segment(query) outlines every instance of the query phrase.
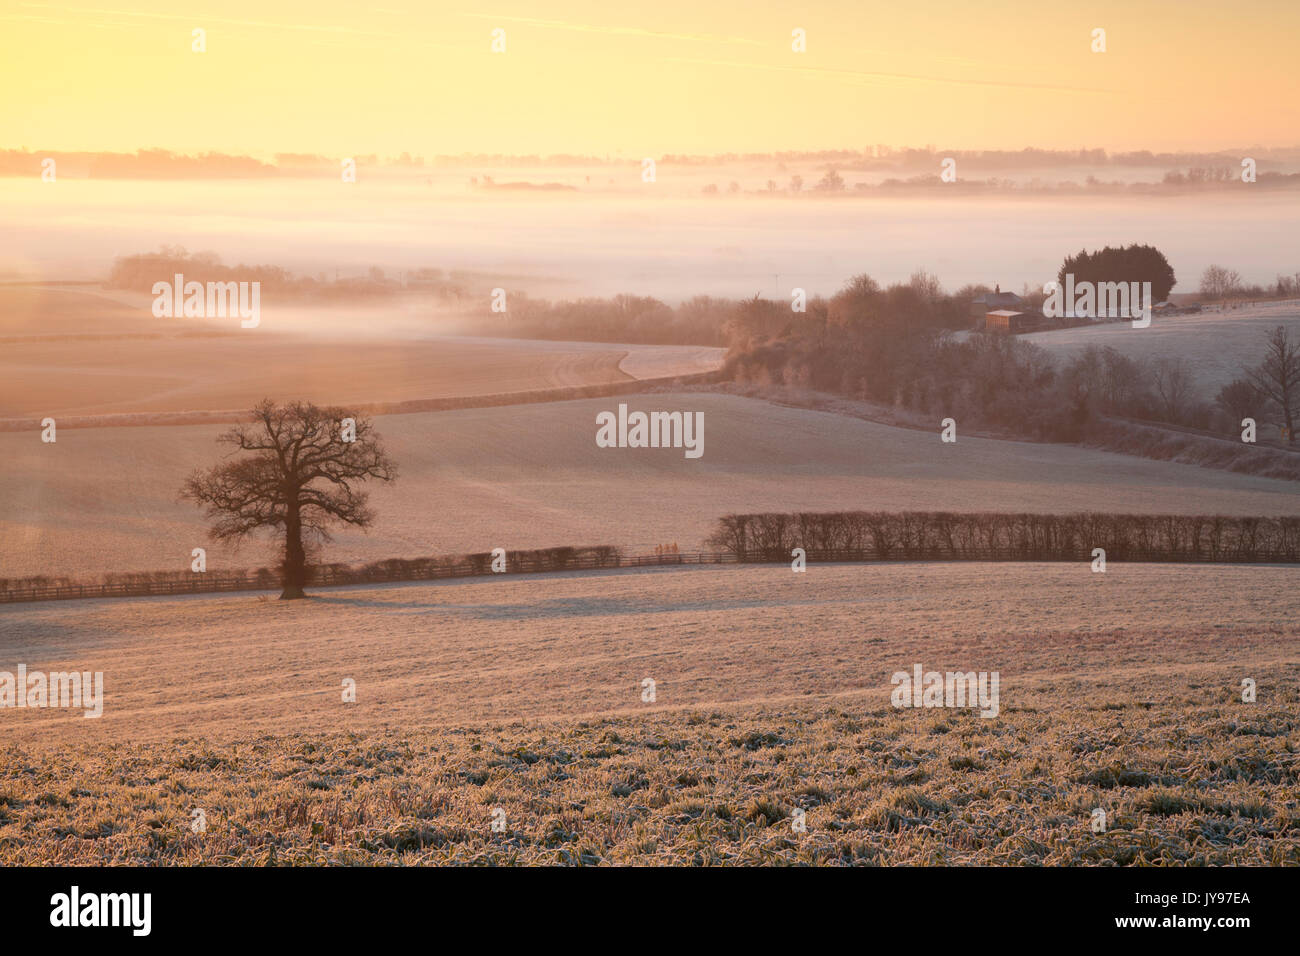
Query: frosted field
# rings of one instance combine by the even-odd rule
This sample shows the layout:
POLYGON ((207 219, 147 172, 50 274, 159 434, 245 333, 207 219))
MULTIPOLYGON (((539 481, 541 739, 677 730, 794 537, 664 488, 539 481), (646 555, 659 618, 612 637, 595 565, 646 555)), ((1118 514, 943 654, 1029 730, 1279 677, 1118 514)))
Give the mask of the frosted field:
POLYGON ((106 687, 104 715, 97 720, 56 710, 0 710, 7 742, 45 745, 159 742, 176 736, 220 742, 300 732, 441 729, 522 720, 560 723, 661 710, 834 702, 856 712, 889 710, 890 675, 920 662, 928 669, 1000 671, 1002 713, 1066 702, 1131 707, 1154 700, 1175 708, 1194 701, 1232 702, 1245 675, 1259 681, 1261 700, 1300 679, 1300 627, 1294 619, 1300 568, 1115 565, 1103 576, 1082 564, 968 564, 814 565, 798 576, 785 567, 698 568, 514 577, 317 592, 310 601, 279 602, 248 594, 0 606, 0 669, 102 670, 106 687), (655 705, 640 702, 640 681, 648 676, 658 682, 655 705), (357 703, 341 703, 342 678, 357 681, 357 703), (1192 688, 1190 699, 1168 698, 1174 680, 1192 688))
POLYGON ((1090 346, 1114 348, 1130 358, 1149 361, 1165 357, 1180 357, 1187 360, 1198 388, 1197 401, 1212 401, 1219 388, 1240 377, 1243 368, 1258 365, 1264 357, 1264 341, 1267 333, 1279 325, 1287 325, 1300 335, 1300 302, 1294 301, 1197 314, 1153 318, 1151 326, 1145 329, 1133 329, 1129 323, 1111 323, 1027 334, 1019 338, 1058 354, 1070 356, 1090 346))
POLYGON ((149 296, 51 288, 0 287, 0 420, 246 409, 269 394, 321 404, 381 403, 482 396, 550 388, 604 384, 709 371, 720 365, 724 349, 689 346, 654 346, 466 337, 438 334, 448 323, 428 313, 381 306, 293 310, 290 315, 264 309, 262 326, 240 330, 238 320, 154 319, 149 296))
MULTIPOLYGON (((378 521, 370 533, 340 532, 324 559, 338 561, 565 545, 614 544, 637 552, 675 541, 683 550, 701 548, 717 517, 735 511, 880 509, 1145 512, 1286 515, 1300 513, 1300 484, 1065 446, 960 437, 956 444, 944 444, 933 434, 723 394, 670 392, 601 399, 379 417, 378 427, 400 469, 397 482, 372 489, 378 521), (632 409, 690 409, 704 411, 704 456, 691 461, 678 449, 603 449, 595 447, 596 414, 626 400, 632 409)), ((208 547, 208 571, 271 563, 271 547, 255 541, 236 554, 210 544, 200 511, 175 497, 187 473, 221 460, 214 438, 224 426, 60 429, 57 444, 43 444, 37 432, 0 432, 0 576, 188 568, 193 547, 208 547)))

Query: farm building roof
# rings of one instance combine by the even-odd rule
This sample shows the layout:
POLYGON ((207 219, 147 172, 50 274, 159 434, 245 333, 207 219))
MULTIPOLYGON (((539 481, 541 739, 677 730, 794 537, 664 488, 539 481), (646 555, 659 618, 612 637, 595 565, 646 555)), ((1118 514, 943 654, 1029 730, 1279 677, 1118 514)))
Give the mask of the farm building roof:
POLYGON ((983 304, 990 307, 1015 306, 1021 304, 1022 300, 1020 296, 1013 293, 994 292, 992 293, 985 293, 975 298, 974 302, 983 304))

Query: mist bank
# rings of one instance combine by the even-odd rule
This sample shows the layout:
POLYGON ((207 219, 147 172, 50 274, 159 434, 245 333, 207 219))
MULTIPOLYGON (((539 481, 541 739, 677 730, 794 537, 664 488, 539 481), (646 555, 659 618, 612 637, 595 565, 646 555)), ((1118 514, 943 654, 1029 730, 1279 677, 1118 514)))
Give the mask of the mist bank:
POLYGON ((392 277, 433 266, 446 272, 479 272, 485 285, 547 298, 626 294, 653 296, 673 305, 698 295, 789 298, 794 288, 829 296, 864 269, 885 283, 904 280, 920 265, 932 269, 953 286, 981 283, 1020 291, 1026 283, 1040 287, 1069 251, 1138 240, 1159 246, 1186 277, 1224 260, 1236 265, 1245 281, 1264 284, 1294 269, 1294 224, 1300 217, 1300 193, 1238 190, 1175 197, 967 196, 958 200, 936 188, 933 195, 857 200, 703 196, 704 177, 683 185, 661 175, 657 184, 638 184, 636 193, 601 196, 575 192, 515 192, 458 187, 452 192, 414 181, 232 181, 144 183, 0 178, 0 279, 104 279, 117 256, 172 245, 215 252, 225 262, 273 263, 300 275, 364 278, 376 266, 392 277))

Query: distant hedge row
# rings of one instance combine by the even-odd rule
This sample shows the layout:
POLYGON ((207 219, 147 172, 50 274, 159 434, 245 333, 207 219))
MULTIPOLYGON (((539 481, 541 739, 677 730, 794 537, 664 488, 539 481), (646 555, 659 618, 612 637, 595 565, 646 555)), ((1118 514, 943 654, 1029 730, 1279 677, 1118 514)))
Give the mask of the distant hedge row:
POLYGON ((803 548, 811 558, 867 553, 879 559, 988 559, 1061 560, 1088 557, 1095 548, 1103 548, 1109 560, 1300 561, 1300 517, 1254 517, 1110 514, 1090 512, 1051 514, 856 511, 852 512, 731 514, 720 518, 708 544, 745 560, 788 560, 793 548, 803 548))
MULTIPOLYGON (((357 567, 346 564, 327 564, 309 567, 309 583, 341 583, 373 580, 430 579, 460 573, 478 575, 491 573, 493 558, 491 551, 471 554, 424 557, 408 559, 385 559, 357 567)), ((505 551, 505 572, 529 572, 608 567, 619 567, 622 549, 611 546, 566 547, 505 551)))
MULTIPOLYGON (((386 559, 357 566, 344 563, 310 565, 308 584, 340 584, 403 580, 422 580, 491 573, 493 558, 490 552, 471 554, 386 559)), ((145 587, 151 585, 190 583, 207 578, 213 580, 241 579, 254 586, 273 588, 280 580, 280 571, 271 568, 215 570, 205 575, 195 574, 186 563, 182 568, 164 571, 103 573, 94 582, 80 581, 64 576, 40 575, 21 578, 0 578, 0 591, 14 591, 35 588, 94 586, 145 587)), ((528 572, 619 567, 622 556, 621 548, 604 545, 506 551, 506 572, 528 572)))

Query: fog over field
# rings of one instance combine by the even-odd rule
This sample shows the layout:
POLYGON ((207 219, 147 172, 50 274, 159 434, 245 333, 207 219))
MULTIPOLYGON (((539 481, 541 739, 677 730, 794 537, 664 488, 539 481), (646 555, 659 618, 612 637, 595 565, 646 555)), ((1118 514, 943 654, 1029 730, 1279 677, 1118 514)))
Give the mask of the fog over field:
MULTIPOLYGON (((331 180, 137 182, 63 179, 54 184, 0 177, 0 203, 7 228, 0 233, 0 277, 100 278, 116 256, 153 250, 163 243, 216 252, 228 263, 274 264, 307 274, 359 275, 376 265, 392 273, 424 267, 485 271, 508 277, 507 287, 543 296, 646 294, 674 302, 699 294, 788 298, 793 287, 829 296, 855 274, 866 272, 883 282, 900 281, 921 267, 937 275, 950 288, 978 282, 1018 291, 1052 280, 1063 256, 1087 248, 1147 241, 1163 250, 1178 273, 1176 292, 1194 292, 1204 267, 1225 260, 1251 282, 1267 283, 1298 268, 1293 224, 1300 218, 1300 196, 1294 192, 1216 192, 1195 196, 1049 196, 946 197, 938 190, 908 198, 729 195, 700 196, 701 171, 663 166, 654 184, 641 184, 636 167, 620 169, 617 192, 509 193, 473 189, 466 183, 477 170, 442 173, 436 187, 417 177, 364 179, 347 185, 331 180)), ((749 174, 743 188, 759 190, 770 176, 749 174)), ((554 169, 535 172, 544 181, 565 175, 554 169)), ((712 179, 726 178, 738 172, 722 169, 712 179)))
POLYGON ((497 396, 551 389, 623 383, 712 371, 721 364, 724 349, 714 347, 518 340, 445 334, 455 326, 454 316, 411 302, 326 307, 272 306, 263 313, 257 329, 241 329, 237 318, 155 318, 148 295, 84 287, 12 286, 0 290, 0 428, 16 428, 27 420, 52 415, 85 420, 119 415, 147 421, 161 413, 213 413, 240 416, 270 392, 325 404, 388 405, 412 401, 497 396))

